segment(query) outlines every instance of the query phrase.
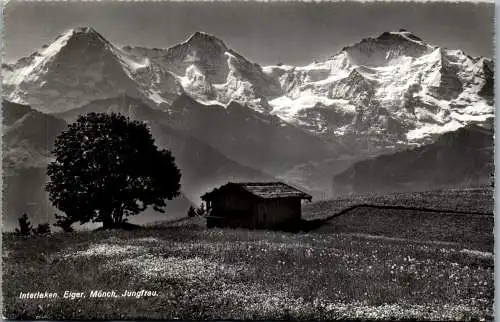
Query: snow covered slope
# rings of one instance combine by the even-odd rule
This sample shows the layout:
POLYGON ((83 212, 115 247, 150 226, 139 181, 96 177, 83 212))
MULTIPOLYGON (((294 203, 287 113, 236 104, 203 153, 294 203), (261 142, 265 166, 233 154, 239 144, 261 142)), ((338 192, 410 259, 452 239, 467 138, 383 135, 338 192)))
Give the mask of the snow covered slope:
POLYGON ((133 58, 115 47, 94 30, 88 27, 72 29, 60 35, 54 42, 29 56, 21 59, 15 65, 3 65, 3 82, 4 98, 14 102, 28 104, 34 108, 47 113, 61 112, 79 107, 93 100, 126 93, 131 96, 144 98, 157 104, 170 102, 180 90, 180 86, 175 78, 168 71, 146 58, 133 58))
POLYGON ((270 66, 263 68, 266 73, 279 79, 284 95, 269 101, 273 113, 287 121, 305 128, 309 131, 330 137, 342 137, 351 136, 370 138, 378 137, 377 143, 379 148, 425 142, 444 132, 455 130, 472 122, 485 120, 493 115, 493 63, 490 59, 470 57, 460 50, 452 50, 431 46, 418 37, 407 31, 402 30, 398 32, 386 32, 376 38, 367 38, 352 46, 346 47, 329 59, 302 67, 286 66, 270 66))
POLYGON ((278 80, 264 73, 260 65, 251 62, 225 45, 223 41, 211 35, 201 32, 196 32, 185 41, 168 49, 152 49, 126 46, 122 50, 138 57, 147 57, 161 66, 175 74, 181 83, 185 92, 202 103, 209 104, 228 104, 231 100, 246 104, 256 110, 268 112, 267 99, 277 97, 282 93, 278 80))
POLYGON ((4 97, 14 102, 25 103, 42 112, 58 113, 77 108, 96 100, 125 95, 143 100, 149 105, 173 114, 176 100, 185 94, 207 108, 216 105, 226 108, 235 102, 268 116, 274 116, 328 142, 352 147, 353 154, 366 156, 430 142, 442 133, 455 130, 473 122, 482 121, 493 116, 493 63, 490 59, 470 56, 461 51, 431 46, 409 31, 385 32, 377 37, 363 39, 358 43, 344 48, 329 59, 300 67, 284 65, 262 67, 229 48, 222 40, 206 33, 196 32, 185 41, 168 49, 155 49, 126 46, 119 49, 107 41, 93 29, 87 27, 73 29, 61 35, 51 44, 12 65, 4 65, 4 97))

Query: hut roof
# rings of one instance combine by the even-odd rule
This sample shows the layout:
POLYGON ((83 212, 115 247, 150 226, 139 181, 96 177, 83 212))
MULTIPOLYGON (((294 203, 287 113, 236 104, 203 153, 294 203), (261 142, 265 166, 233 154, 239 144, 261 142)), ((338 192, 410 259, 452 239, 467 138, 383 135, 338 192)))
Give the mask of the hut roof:
POLYGON ((232 182, 227 183, 227 184, 213 190, 203 195, 202 198, 204 200, 208 199, 215 194, 221 191, 231 187, 235 187, 240 188, 258 197, 266 199, 283 198, 298 198, 311 200, 312 196, 284 183, 280 182, 238 182, 234 183, 232 182))

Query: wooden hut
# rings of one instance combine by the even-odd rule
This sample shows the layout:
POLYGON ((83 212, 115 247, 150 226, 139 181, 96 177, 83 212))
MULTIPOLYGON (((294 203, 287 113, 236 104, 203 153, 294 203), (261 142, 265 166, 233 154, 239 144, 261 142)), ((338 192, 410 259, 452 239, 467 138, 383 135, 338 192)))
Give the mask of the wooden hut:
POLYGON ((239 227, 255 229, 271 229, 293 227, 301 221, 301 201, 304 199, 311 201, 311 196, 295 188, 281 182, 270 182, 258 183, 254 182, 236 183, 230 182, 205 194, 201 198, 206 204, 206 208, 208 212, 207 219, 207 225, 209 228, 214 227, 239 227))

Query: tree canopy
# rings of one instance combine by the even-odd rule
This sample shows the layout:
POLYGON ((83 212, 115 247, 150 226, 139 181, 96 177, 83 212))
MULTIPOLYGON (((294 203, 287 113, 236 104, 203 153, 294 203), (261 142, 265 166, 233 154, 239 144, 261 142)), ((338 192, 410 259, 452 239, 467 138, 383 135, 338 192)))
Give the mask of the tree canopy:
POLYGON ((155 211, 165 212, 166 200, 170 200, 179 195, 181 174, 170 151, 158 149, 146 124, 131 120, 120 114, 91 113, 81 116, 56 138, 54 151, 55 160, 49 164, 47 172, 50 179, 46 187, 51 201, 55 207, 64 212, 67 221, 84 223, 91 222, 102 222, 105 229, 120 225, 129 216, 138 214, 151 205, 155 211))

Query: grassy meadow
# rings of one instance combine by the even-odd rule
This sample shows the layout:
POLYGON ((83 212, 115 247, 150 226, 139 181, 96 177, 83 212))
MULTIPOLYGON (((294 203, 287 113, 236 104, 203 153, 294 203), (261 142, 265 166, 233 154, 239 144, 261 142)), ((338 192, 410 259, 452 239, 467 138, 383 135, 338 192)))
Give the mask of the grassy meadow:
MULTIPOLYGON (((202 217, 130 231, 88 231, 72 233, 55 233, 51 236, 23 238, 7 233, 3 234, 3 271, 4 317, 12 319, 305 319, 374 320, 444 320, 448 321, 493 320, 493 216, 379 209, 361 207, 328 220, 319 229, 305 233, 292 233, 235 229, 204 229, 202 217), (115 290, 118 295, 125 290, 142 290, 157 291, 157 296, 145 297, 89 298, 90 290, 115 290), (58 292, 56 299, 19 299, 20 292, 58 292), (85 298, 69 299, 62 298, 64 291, 84 292, 85 298)), ((312 204, 304 208, 304 218, 318 218, 321 211, 324 219, 356 203, 367 204, 361 195, 358 200, 348 199, 312 204)), ((456 193, 456 203, 466 210, 477 209, 477 195, 456 193)), ((481 205, 486 212, 493 206, 487 192, 477 192, 488 205, 481 205)), ((438 206, 451 210, 438 201, 434 205, 426 200, 425 207, 438 206)))

